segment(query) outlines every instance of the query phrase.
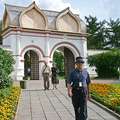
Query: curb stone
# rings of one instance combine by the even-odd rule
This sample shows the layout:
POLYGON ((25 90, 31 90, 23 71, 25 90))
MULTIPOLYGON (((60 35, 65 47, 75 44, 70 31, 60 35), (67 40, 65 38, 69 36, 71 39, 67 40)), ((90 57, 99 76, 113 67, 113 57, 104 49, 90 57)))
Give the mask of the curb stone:
POLYGON ((16 119, 18 112, 19 107, 20 109, 20 101, 21 97, 22 89, 21 90, 18 102, 16 111, 15 116, 13 120, 17 120, 17 117, 16 119))

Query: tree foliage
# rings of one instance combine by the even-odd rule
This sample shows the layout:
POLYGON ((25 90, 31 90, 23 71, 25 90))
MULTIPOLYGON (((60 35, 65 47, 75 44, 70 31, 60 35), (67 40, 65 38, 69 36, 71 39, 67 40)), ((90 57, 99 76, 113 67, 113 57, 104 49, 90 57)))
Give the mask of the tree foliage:
POLYGON ((63 53, 59 51, 55 51, 54 55, 53 56, 53 61, 56 65, 57 69, 59 70, 59 74, 62 75, 64 74, 64 57, 63 53))
POLYGON ((99 23, 96 17, 88 16, 90 17, 85 17, 87 26, 87 32, 90 34, 87 39, 88 39, 87 44, 88 44, 88 48, 91 49, 103 49, 103 47, 105 43, 105 21, 100 21, 99 23))
POLYGON ((101 21, 97 21, 99 20, 95 17, 89 16, 90 17, 85 17, 86 22, 87 26, 87 32, 90 34, 87 39, 88 39, 87 43, 88 47, 88 49, 104 49, 108 48, 106 49, 116 48, 120 48, 120 19, 113 20, 111 19, 108 21, 105 20, 101 21))
POLYGON ((111 50, 111 51, 104 53, 96 55, 90 56, 88 58, 88 62, 90 65, 91 66, 95 66, 96 68, 96 72, 97 72, 99 77, 106 78, 118 77, 119 75, 118 67, 119 69, 120 67, 120 50, 111 50))
POLYGON ((2 49, 1 47, 0 49, 0 89, 3 88, 7 87, 11 85, 11 79, 10 75, 13 70, 13 66, 14 62, 13 56, 7 51, 2 49))
POLYGON ((0 21, 0 44, 2 44, 2 38, 1 34, 2 28, 2 21, 0 21))
POLYGON ((120 20, 118 19, 114 20, 110 19, 109 23, 108 21, 107 24, 108 28, 106 28, 106 38, 107 36, 106 46, 107 44, 109 48, 120 48, 120 20))

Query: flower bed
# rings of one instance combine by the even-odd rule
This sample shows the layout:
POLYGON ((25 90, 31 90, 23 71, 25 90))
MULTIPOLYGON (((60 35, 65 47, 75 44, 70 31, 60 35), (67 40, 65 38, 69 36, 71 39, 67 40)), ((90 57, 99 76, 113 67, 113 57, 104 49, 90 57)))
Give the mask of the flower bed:
MULTIPOLYGON (((13 120, 13 119, 15 115, 16 109, 20 94, 20 88, 18 87, 10 87, 12 88, 7 88, 6 92, 4 93, 8 93, 6 95, 2 94, 4 95, 0 96, 0 120, 13 120)), ((1 90, 3 91, 6 89, 1 90)))
POLYGON ((120 90, 117 86, 116 88, 115 85, 101 84, 91 84, 90 89, 91 93, 91 97, 97 101, 101 103, 111 109, 120 114, 120 90))

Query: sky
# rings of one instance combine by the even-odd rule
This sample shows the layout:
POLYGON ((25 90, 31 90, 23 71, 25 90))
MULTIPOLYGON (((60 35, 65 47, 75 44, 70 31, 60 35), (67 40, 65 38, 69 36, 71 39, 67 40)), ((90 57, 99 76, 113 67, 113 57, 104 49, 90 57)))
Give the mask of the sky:
POLYGON ((84 21, 84 17, 86 16, 90 16, 89 15, 95 16, 100 20, 109 20, 110 18, 115 19, 120 18, 120 0, 4 0, 0 0, 0 19, 2 19, 4 10, 4 5, 5 3, 8 4, 16 5, 21 6, 27 6, 33 2, 33 1, 37 2, 36 3, 40 8, 41 9, 46 9, 51 10, 60 11, 66 8, 66 7, 70 7, 70 8, 72 12, 80 15, 80 19, 81 17, 84 21))

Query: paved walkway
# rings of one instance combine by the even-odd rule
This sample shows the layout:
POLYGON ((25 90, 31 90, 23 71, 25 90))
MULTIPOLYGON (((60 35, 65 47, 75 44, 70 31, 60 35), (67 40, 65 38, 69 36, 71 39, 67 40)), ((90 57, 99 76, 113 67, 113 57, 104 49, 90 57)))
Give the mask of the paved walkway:
MULTIPOLYGON (((71 103, 71 99, 67 96, 67 91, 65 87, 64 81, 61 81, 57 90, 53 90, 51 89, 48 91, 44 91, 42 87, 42 82, 38 81, 31 81, 27 83, 27 90, 22 90, 22 92, 19 103, 18 110, 16 115, 15 120, 75 120, 74 115, 73 107, 71 103)), ((88 102, 88 120, 119 120, 110 114, 97 106, 94 104, 90 102, 88 102)))

